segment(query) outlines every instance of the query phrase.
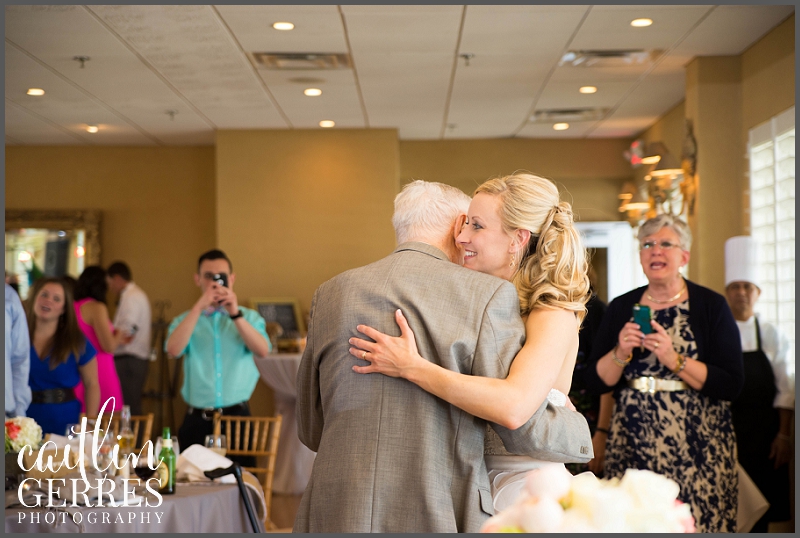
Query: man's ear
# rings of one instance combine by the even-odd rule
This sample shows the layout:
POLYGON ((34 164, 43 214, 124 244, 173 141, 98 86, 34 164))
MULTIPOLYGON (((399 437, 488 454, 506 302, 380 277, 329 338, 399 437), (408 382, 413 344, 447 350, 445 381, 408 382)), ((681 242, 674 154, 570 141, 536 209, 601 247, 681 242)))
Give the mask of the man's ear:
POLYGON ((524 252, 529 242, 531 237, 531 233, 529 230, 521 229, 516 229, 513 235, 514 240, 512 242, 512 252, 524 252))
POLYGON ((454 223, 453 234, 453 239, 456 240, 460 233, 467 219, 467 214, 461 214, 455 219, 454 223))
POLYGON ((201 276, 197 273, 194 274, 194 279, 195 283, 199 288, 201 284, 201 276))
POLYGON ((236 275, 234 274, 236 273, 231 273, 229 276, 229 287, 232 287, 234 284, 236 275))

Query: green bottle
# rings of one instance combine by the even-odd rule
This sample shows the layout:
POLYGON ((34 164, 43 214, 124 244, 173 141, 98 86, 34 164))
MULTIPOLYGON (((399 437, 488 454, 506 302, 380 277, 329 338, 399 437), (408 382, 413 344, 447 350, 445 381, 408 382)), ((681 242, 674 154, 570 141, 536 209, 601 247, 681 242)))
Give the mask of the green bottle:
POLYGON ((169 427, 163 427, 161 450, 159 456, 161 462, 157 469, 157 474, 159 481, 159 493, 164 494, 175 494, 176 464, 176 457, 172 447, 172 441, 169 427))

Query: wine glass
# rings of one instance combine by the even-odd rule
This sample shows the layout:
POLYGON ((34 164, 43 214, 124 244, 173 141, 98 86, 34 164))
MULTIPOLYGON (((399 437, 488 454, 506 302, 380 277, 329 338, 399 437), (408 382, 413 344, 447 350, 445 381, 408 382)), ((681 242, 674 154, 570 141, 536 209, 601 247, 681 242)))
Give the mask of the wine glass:
POLYGON ((214 434, 205 436, 205 446, 214 452, 222 456, 226 456, 226 451, 227 443, 225 435, 212 435, 214 434))
MULTIPOLYGON (((162 446, 162 441, 164 439, 160 436, 158 436, 154 446, 154 454, 157 460, 158 459, 162 446)), ((172 436, 172 449, 175 454, 176 458, 180 455, 180 447, 179 442, 177 436, 172 436)))
POLYGON ((98 430, 98 434, 102 436, 102 440, 98 443, 97 464, 98 466, 96 470, 105 476, 112 477, 116 474, 116 469, 113 460, 113 452, 114 442, 113 437, 110 432, 108 433, 102 430, 98 430))

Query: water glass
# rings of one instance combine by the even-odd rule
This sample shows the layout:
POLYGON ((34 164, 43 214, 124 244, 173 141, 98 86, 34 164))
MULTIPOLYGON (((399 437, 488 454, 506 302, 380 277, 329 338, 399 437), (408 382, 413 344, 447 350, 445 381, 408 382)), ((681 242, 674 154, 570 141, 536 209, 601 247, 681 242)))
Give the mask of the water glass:
POLYGON ((205 446, 214 452, 222 456, 226 456, 227 444, 226 435, 212 435, 214 434, 205 436, 205 446))

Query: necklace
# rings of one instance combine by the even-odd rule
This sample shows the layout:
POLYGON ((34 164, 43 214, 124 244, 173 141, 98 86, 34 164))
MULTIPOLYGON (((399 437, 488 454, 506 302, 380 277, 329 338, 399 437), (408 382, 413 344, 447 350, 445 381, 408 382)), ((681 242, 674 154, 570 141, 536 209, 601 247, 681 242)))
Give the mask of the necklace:
POLYGON ((648 293, 646 295, 649 300, 657 304, 664 304, 672 302, 676 300, 683 294, 686 289, 686 285, 684 280, 683 285, 678 293, 672 297, 668 299, 664 300, 658 300, 648 293))

